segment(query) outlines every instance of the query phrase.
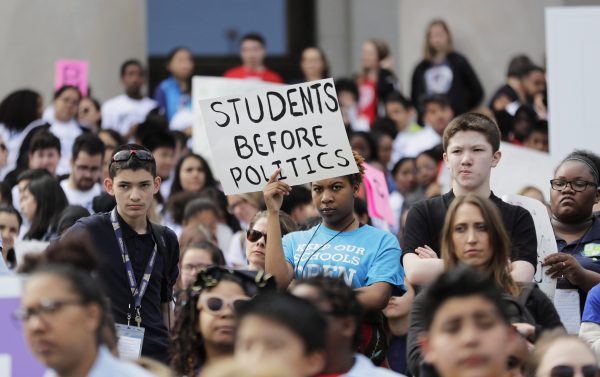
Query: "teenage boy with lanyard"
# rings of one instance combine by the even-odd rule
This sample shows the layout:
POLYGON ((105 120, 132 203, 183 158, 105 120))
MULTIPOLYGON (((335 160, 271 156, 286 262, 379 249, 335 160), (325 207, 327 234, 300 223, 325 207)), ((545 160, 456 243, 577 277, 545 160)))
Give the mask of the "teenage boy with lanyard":
POLYGON ((179 247, 175 234, 169 229, 152 223, 148 220, 147 213, 162 181, 156 174, 156 164, 151 152, 142 146, 134 144, 119 146, 113 154, 109 167, 109 177, 104 180, 104 188, 110 195, 115 197, 117 205, 111 212, 98 214, 79 220, 63 237, 89 237, 101 262, 99 277, 104 286, 110 300, 115 323, 132 328, 137 328, 143 335, 141 354, 166 363, 168 355, 169 335, 168 330, 172 313, 171 305, 173 286, 178 276, 179 247))
POLYGON ((481 114, 467 113, 454 118, 445 129, 443 137, 444 160, 450 170, 452 178, 452 190, 443 195, 416 203, 408 213, 404 233, 402 262, 406 272, 407 279, 411 284, 420 286, 429 283, 442 273, 444 266, 440 256, 440 237, 447 210, 454 197, 472 193, 488 198, 497 205, 501 213, 503 221, 512 243, 511 274, 514 280, 520 282, 532 282, 537 262, 537 240, 533 219, 527 210, 504 202, 491 191, 490 184, 491 169, 499 163, 501 156, 499 149, 500 141, 500 132, 497 125, 489 118, 481 114))

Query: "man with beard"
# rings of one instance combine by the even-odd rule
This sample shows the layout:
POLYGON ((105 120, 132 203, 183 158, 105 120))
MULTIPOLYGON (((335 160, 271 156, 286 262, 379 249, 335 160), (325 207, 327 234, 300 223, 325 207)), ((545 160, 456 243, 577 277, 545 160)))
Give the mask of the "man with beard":
POLYGON ((63 180, 60 184, 66 195, 70 205, 80 205, 92 212, 92 199, 96 196, 100 194, 102 190, 99 181, 101 175, 103 158, 105 149, 103 142, 99 137, 91 134, 81 134, 75 141, 72 148, 71 173, 67 179, 63 180))

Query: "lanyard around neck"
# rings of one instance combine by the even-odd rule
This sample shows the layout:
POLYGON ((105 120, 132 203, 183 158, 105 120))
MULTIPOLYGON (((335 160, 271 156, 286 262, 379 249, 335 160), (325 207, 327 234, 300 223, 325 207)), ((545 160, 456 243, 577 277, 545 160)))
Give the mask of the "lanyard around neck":
POLYGON ((111 220, 116 237, 121 251, 122 257, 126 270, 128 280, 133 297, 136 310, 140 308, 141 306, 142 299, 147 289, 155 262, 157 253, 157 245, 154 241, 154 248, 144 272, 143 276, 138 287, 131 262, 125 242, 123 240, 122 230, 118 221, 116 208, 115 207, 111 213, 111 220))

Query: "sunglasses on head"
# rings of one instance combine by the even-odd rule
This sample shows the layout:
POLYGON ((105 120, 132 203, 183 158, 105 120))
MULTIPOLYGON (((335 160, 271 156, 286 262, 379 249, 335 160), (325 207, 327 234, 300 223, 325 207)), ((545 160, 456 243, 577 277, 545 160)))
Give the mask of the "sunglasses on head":
MULTIPOLYGON (((550 377, 571 377, 575 376, 576 372, 576 368, 572 366, 568 365, 557 365, 550 370, 550 377)), ((600 376, 600 369, 595 365, 589 364, 591 365, 585 365, 581 367, 581 374, 585 377, 596 377, 600 376)))
POLYGON ((267 234, 254 229, 248 229, 246 233, 246 237, 248 241, 252 242, 256 242, 262 238, 264 237, 265 243, 267 242, 267 234))
POLYGON ((229 307, 235 312, 238 307, 251 298, 245 297, 225 298, 219 295, 207 293, 204 293, 200 298, 200 303, 201 307, 209 311, 214 313, 218 313, 224 309, 227 305, 229 307))
POLYGON ((145 161, 154 161, 154 158, 151 152, 145 150, 133 149, 128 150, 122 150, 114 154, 111 160, 111 164, 114 162, 121 162, 128 161, 134 155, 138 160, 145 161))

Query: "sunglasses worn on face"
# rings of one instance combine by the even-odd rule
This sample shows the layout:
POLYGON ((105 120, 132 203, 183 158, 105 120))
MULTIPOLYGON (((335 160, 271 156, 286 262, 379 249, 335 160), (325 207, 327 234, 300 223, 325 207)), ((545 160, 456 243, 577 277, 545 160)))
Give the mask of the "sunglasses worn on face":
POLYGON ((249 297, 237 297, 228 299, 218 295, 205 293, 201 297, 201 307, 209 311, 214 313, 218 313, 228 306, 235 312, 237 307, 250 299, 249 297))
MULTIPOLYGON (((573 366, 567 365, 557 365, 550 370, 550 377, 572 377, 576 374, 576 370, 573 366)), ((596 377, 600 376, 600 369, 595 365, 585 365, 581 367, 581 374, 585 377, 596 377)))
POLYGON ((259 239, 264 237, 265 244, 267 241, 267 234, 254 229, 248 229, 247 232, 246 237, 248 241, 253 242, 257 242, 259 239))
POLYGON ((129 149, 131 150, 122 150, 114 154, 111 160, 111 164, 114 162, 119 162, 128 161, 134 155, 138 160, 145 161, 154 161, 154 158, 151 152, 143 150, 129 149))

